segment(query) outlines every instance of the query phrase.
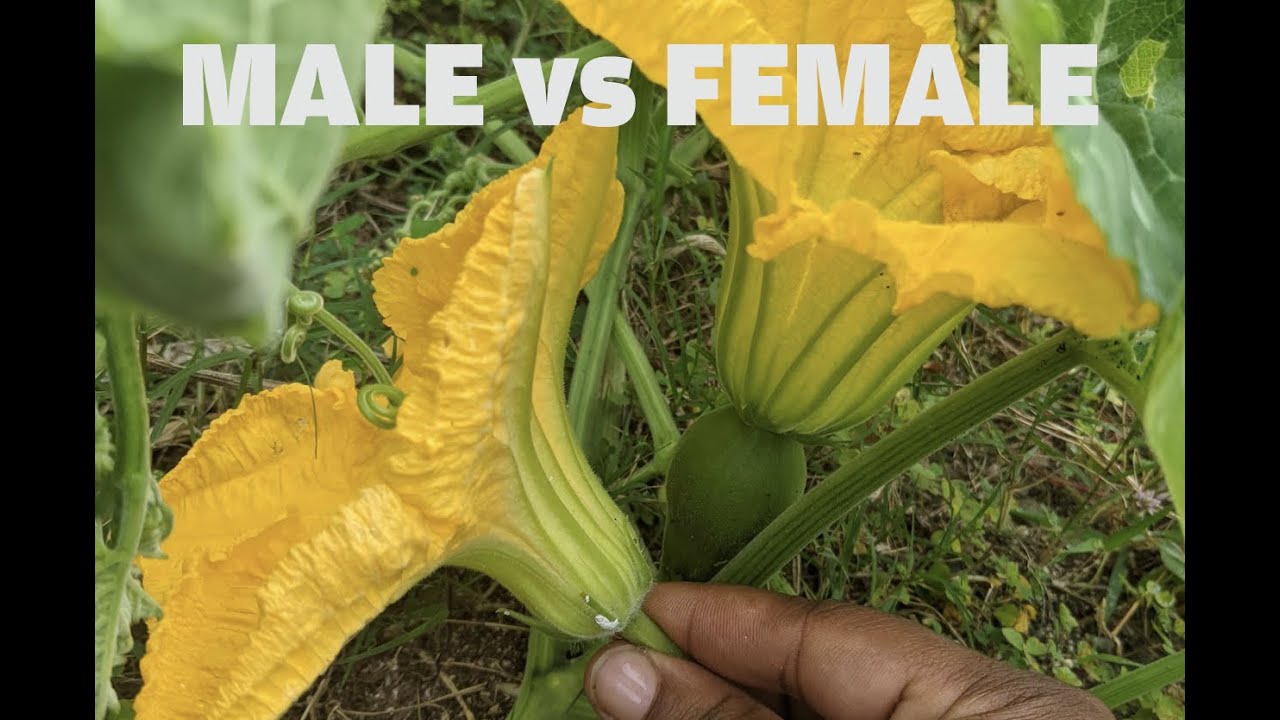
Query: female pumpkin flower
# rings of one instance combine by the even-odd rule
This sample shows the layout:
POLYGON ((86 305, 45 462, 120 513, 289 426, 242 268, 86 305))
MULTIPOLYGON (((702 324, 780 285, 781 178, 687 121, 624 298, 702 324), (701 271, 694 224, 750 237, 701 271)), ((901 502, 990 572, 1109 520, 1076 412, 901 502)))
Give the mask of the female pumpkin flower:
MULTIPOLYGON (((717 358, 721 378, 744 420, 760 427, 797 436, 821 435, 852 426, 869 416, 900 387, 977 301, 992 306, 1021 305, 1066 321, 1088 335, 1107 336, 1153 323, 1157 310, 1140 297, 1130 268, 1107 253, 1100 231, 1075 199, 1065 169, 1048 132, 1040 127, 944 126, 938 118, 926 118, 917 126, 795 125, 757 126, 731 124, 730 52, 723 68, 701 68, 699 76, 719 81, 719 98, 698 103, 701 117, 743 171, 733 174, 730 247, 717 317, 717 358)), ((896 117, 922 44, 950 44, 958 70, 952 0, 662 0, 562 0, 579 21, 626 52, 652 80, 666 83, 668 44, 833 44, 842 77, 850 44, 886 44, 890 51, 890 118, 896 117)), ((794 105, 796 81, 793 68, 780 70, 783 104, 794 105)), ((965 82, 973 108, 977 89, 965 82)))
POLYGON ((403 344, 404 363, 395 383, 405 394, 392 430, 377 430, 359 413, 353 377, 332 360, 318 374, 313 388, 292 383, 249 398, 217 420, 161 485, 177 521, 164 546, 166 560, 143 560, 144 584, 166 611, 152 631, 142 666, 144 685, 135 705, 140 718, 266 718, 280 715, 330 663, 346 641, 376 614, 443 563, 477 569, 499 580, 539 618, 561 632, 584 638, 609 634, 632 621, 651 582, 651 567, 632 527, 599 484, 570 433, 563 395, 563 361, 573 304, 618 228, 622 191, 615 175, 616 130, 585 127, 575 116, 548 138, 538 159, 480 190, 452 224, 426 238, 405 240, 374 277, 376 304, 403 344))

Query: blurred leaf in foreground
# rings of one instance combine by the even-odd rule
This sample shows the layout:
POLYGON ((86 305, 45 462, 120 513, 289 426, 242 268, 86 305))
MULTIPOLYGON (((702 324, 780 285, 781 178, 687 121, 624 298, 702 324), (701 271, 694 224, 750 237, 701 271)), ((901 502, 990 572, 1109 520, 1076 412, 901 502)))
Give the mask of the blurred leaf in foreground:
POLYGON ((363 45, 375 32, 383 6, 376 0, 328 0, 323 3, 289 0, 265 4, 243 0, 218 0, 206 3, 174 3, 143 0, 97 0, 96 5, 95 66, 95 281, 101 299, 130 302, 212 331, 240 333, 260 343, 280 328, 293 244, 310 226, 313 207, 337 158, 345 130, 313 117, 303 126, 248 126, 189 126, 182 125, 182 44, 221 43, 226 74, 230 78, 236 43, 275 43, 276 117, 280 116, 306 43, 334 43, 342 61, 349 90, 356 99, 363 76, 363 45))

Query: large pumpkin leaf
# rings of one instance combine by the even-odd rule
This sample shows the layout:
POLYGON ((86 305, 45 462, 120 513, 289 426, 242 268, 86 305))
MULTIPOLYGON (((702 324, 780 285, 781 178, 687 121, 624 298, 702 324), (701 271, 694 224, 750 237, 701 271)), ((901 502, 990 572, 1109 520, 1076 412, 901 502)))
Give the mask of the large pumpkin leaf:
POLYGON ((1098 61, 1094 83, 1100 123, 1096 126, 1056 127, 1053 133, 1073 178, 1078 196, 1103 231, 1111 253, 1132 263, 1142 294, 1162 306, 1164 313, 1152 369, 1142 383, 1147 395, 1142 411, 1149 442, 1164 470, 1169 490, 1181 518, 1184 514, 1185 434, 1185 344, 1184 321, 1185 247, 1185 0, 1001 0, 999 7, 1016 52, 1032 86, 1036 86, 1040 44, 1064 42, 1098 45, 1098 61))
POLYGON ((363 46, 375 32, 383 5, 379 0, 266 0, 217 0, 195 3, 154 0, 96 0, 95 53, 95 281, 105 300, 126 301, 211 330, 238 332, 262 341, 280 327, 292 248, 311 224, 313 208, 338 157, 345 130, 315 118, 300 126, 240 126, 182 125, 182 44, 221 43, 228 77, 236 43, 273 43, 276 47, 276 113, 280 116, 306 43, 335 44, 353 98, 358 98, 363 75, 363 46))

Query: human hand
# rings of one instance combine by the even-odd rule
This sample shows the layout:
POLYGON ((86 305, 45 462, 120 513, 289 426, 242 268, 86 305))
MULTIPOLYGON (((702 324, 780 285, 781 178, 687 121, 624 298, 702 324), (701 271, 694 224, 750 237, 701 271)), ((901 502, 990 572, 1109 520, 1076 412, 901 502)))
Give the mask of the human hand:
POLYGON ((1114 717, 1094 696, 1053 679, 987 658, 908 620, 848 603, 816 602, 746 587, 687 583, 668 583, 657 586, 646 599, 645 610, 692 659, 677 659, 616 641, 595 654, 585 673, 586 694, 599 713, 609 720, 761 720, 783 718, 825 718, 832 720, 1102 720, 1114 717))

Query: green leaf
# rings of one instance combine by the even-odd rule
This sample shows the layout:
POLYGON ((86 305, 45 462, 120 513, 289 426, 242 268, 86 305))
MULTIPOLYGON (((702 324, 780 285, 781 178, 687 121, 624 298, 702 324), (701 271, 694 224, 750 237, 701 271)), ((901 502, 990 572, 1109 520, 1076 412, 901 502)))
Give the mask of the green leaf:
POLYGON ((1072 670, 1063 666, 1054 666, 1053 671, 1055 678, 1074 687, 1081 687, 1082 683, 1072 670))
POLYGON ((216 332, 235 332, 262 343, 281 328, 292 248, 311 225, 313 209, 341 149, 345 130, 315 119, 302 126, 184 126, 181 119, 182 81, 180 64, 182 43, 220 43, 223 47, 225 69, 229 77, 235 43, 275 43, 277 55, 275 87, 277 118, 285 103, 305 44, 333 43, 338 49, 353 101, 358 101, 363 74, 363 45, 373 36, 384 4, 376 0, 333 0, 319 13, 308 0, 287 0, 265 4, 241 0, 221 0, 203 3, 161 3, 145 0, 97 0, 95 54, 95 283, 102 299, 131 303, 216 332))
POLYGON ((1095 93, 1100 115, 1098 126, 1055 126, 1054 134, 1081 201, 1104 232, 1111 253, 1133 264, 1142 295, 1169 311, 1185 274, 1185 73, 1184 0, 1000 0, 1000 12, 1024 71, 1037 67, 1041 43, 1081 43, 1098 45, 1095 93))
POLYGON ((1002 627, 1006 628, 1010 628, 1016 623, 1019 613, 1019 609, 1014 605, 1006 603, 996 607, 993 613, 994 617, 999 621, 1002 627))
POLYGON ((1185 340, 1183 299, 1180 291, 1178 302, 1172 312, 1162 322, 1158 337, 1154 365, 1148 379, 1148 399, 1143 415, 1143 422, 1149 443, 1164 472, 1169 492, 1180 521, 1185 531, 1185 508, 1184 487, 1185 465, 1185 340))
POLYGON ((1025 641, 1024 651, 1029 655, 1036 657, 1045 656, 1048 652, 1048 648, 1040 639, 1034 636, 1028 636, 1025 641))

